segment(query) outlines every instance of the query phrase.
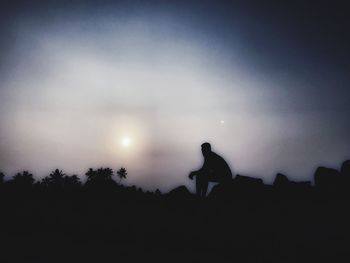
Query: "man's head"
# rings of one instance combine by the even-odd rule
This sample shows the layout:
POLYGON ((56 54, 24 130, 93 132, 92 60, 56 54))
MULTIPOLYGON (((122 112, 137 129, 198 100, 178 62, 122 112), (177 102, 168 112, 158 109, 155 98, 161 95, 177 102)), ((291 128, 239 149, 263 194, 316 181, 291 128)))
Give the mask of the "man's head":
POLYGON ((206 142, 202 144, 201 147, 202 152, 203 156, 204 156, 208 155, 211 151, 211 147, 210 143, 206 142))

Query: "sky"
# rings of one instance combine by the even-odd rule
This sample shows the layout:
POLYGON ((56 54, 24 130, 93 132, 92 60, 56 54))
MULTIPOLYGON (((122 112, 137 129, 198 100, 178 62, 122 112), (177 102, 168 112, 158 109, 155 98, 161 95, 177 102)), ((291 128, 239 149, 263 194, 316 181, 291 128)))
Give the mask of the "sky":
POLYGON ((349 8, 340 1, 245 1, 62 1, 0 1, 0 170, 11 176, 20 170, 30 170, 39 179, 57 167, 69 174, 83 175, 89 167, 109 166, 115 170, 123 166, 128 170, 127 184, 134 184, 152 190, 159 188, 166 191, 182 183, 193 189, 193 182, 187 179, 188 174, 202 165, 200 146, 203 142, 210 142, 214 151, 226 159, 234 173, 261 178, 271 184, 277 172, 285 173, 292 181, 312 180, 316 167, 322 165, 338 169, 343 161, 350 158, 350 104, 349 75, 350 61, 349 8))

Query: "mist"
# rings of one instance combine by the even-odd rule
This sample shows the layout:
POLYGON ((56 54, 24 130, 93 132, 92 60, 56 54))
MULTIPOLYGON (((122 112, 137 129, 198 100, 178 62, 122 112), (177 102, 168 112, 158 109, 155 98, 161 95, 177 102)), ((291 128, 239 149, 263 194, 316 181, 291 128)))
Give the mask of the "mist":
MULTIPOLYGON (((202 165, 200 146, 205 140, 211 143, 214 151, 226 158, 234 173, 260 177, 269 184, 277 172, 287 173, 294 180, 310 180, 316 167, 321 164, 337 168, 350 154, 349 125, 347 121, 349 109, 346 103, 348 96, 342 76, 331 75, 327 79, 308 63, 303 64, 304 71, 311 72, 305 80, 295 69, 268 65, 261 68, 261 53, 254 53, 243 34, 242 19, 238 17, 227 38, 203 22, 203 12, 193 17, 178 13, 177 8, 157 9, 142 6, 131 10, 102 8, 92 14, 89 8, 77 12, 49 11, 42 17, 26 14, 11 22, 7 30, 12 37, 11 46, 6 53, 2 51, 0 101, 0 169, 10 175, 22 170, 31 170, 39 179, 57 167, 68 173, 84 174, 89 167, 109 166, 114 169, 124 166, 128 171, 127 184, 135 184, 145 188, 166 190, 180 184, 191 185, 186 175, 202 165), (121 145, 122 136, 129 136, 133 143, 127 149, 121 145)), ((275 59, 277 54, 270 54, 275 59)))

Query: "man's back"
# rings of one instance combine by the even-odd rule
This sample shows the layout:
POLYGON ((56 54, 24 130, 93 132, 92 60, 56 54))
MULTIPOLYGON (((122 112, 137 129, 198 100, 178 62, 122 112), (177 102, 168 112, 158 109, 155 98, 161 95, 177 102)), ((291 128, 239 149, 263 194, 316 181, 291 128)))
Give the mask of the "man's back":
POLYGON ((210 175, 209 177, 209 181, 214 182, 222 182, 227 180, 232 179, 232 173, 230 168, 226 161, 219 155, 214 152, 210 152, 209 154, 205 156, 205 160, 202 169, 208 171, 210 175))

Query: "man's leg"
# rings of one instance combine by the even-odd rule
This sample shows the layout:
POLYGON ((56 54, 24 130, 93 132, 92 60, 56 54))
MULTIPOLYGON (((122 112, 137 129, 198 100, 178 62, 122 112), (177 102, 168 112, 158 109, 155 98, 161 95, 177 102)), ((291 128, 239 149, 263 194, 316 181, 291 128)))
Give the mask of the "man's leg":
POLYGON ((199 197, 206 197, 206 195, 208 187, 208 176, 207 176, 204 174, 198 174, 196 177, 196 195, 199 197))
POLYGON ((196 195, 197 197, 201 197, 201 192, 202 188, 201 184, 202 184, 201 180, 201 176, 198 174, 196 177, 196 195))
POLYGON ((205 176, 202 183, 202 197, 205 198, 207 193, 208 187, 208 177, 205 176))

